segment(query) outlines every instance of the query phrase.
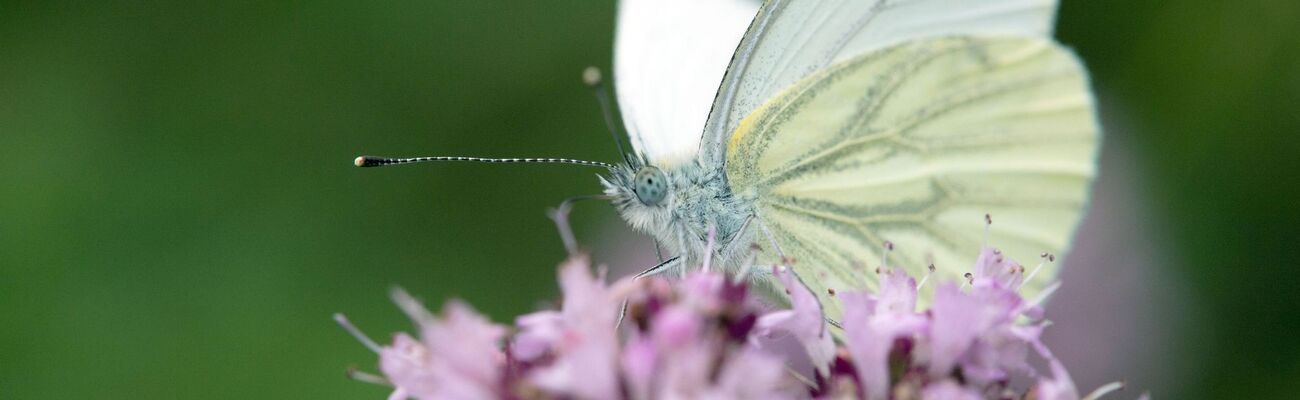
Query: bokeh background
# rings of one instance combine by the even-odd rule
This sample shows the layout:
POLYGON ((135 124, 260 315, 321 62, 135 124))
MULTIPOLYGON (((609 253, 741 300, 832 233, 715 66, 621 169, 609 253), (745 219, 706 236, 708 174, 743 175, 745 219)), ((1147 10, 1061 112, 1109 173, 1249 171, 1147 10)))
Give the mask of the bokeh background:
MULTIPOLYGON (((568 166, 430 165, 364 171, 350 166, 356 154, 411 155, 558 156, 613 161, 617 157, 579 72, 587 65, 609 66, 615 5, 612 1, 463 1, 0 2, 0 398, 380 398, 387 390, 343 379, 346 366, 374 369, 374 356, 332 324, 331 313, 343 311, 378 340, 410 325, 387 299, 388 288, 399 284, 436 305, 449 296, 463 298, 501 322, 554 297, 554 267, 564 252, 545 211, 568 196, 597 193, 596 170, 568 166)), ((1065 287, 1053 304, 1052 342, 1084 389, 1121 378, 1162 398, 1289 398, 1300 390, 1300 274, 1293 266, 1300 255, 1300 161, 1300 3, 1281 1, 1066 1, 1060 13, 1058 37, 1080 53, 1091 69, 1108 131, 1096 204, 1063 276, 1065 287)), ((608 205, 580 204, 574 218, 580 239, 617 268, 631 268, 627 251, 649 258, 644 243, 618 225, 608 205)))

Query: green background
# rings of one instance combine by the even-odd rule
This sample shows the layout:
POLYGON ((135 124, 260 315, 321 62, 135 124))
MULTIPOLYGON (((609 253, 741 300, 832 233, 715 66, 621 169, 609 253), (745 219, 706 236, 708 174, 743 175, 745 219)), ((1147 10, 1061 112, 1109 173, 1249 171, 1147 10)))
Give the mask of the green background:
MULTIPOLYGON (((372 370, 375 357, 333 325, 330 315, 341 310, 379 340, 409 324, 387 300, 386 291, 397 283, 435 304, 446 297, 462 297, 501 322, 554 296, 554 266, 564 252, 544 211, 568 196, 597 193, 594 168, 442 164, 368 171, 350 166, 356 154, 411 155, 558 156, 612 161, 616 159, 594 102, 578 78, 584 65, 609 65, 615 6, 607 1, 502 2, 465 0, 365 2, 0 2, 0 398, 337 398, 380 398, 387 390, 343 379, 349 364, 372 370)), ((1146 223, 1157 225, 1156 238, 1175 255, 1157 273, 1187 281, 1187 310, 1196 322, 1177 331, 1187 365, 1166 365, 1168 380, 1153 389, 1160 398, 1291 397, 1300 387, 1300 278, 1300 218, 1297 214, 1300 126, 1300 3, 1280 1, 1065 1, 1057 34, 1089 63, 1107 122, 1120 119, 1145 183, 1146 223)), ((595 243, 613 214, 608 206, 581 205, 575 220, 581 238, 595 243)))

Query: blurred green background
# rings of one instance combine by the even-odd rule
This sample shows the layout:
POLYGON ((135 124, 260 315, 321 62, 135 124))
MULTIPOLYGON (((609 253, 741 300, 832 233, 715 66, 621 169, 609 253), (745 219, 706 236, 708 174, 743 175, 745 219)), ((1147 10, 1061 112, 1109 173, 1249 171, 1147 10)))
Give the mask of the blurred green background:
MULTIPOLYGON (((595 103, 578 79, 583 66, 610 64, 615 3, 607 1, 498 2, 469 0, 362 2, 0 2, 0 289, 0 398, 380 398, 387 390, 343 379, 347 365, 374 369, 374 356, 332 324, 330 315, 341 310, 378 340, 410 325, 385 296, 392 285, 400 285, 436 304, 446 297, 462 297, 501 322, 554 296, 554 266, 564 253, 545 211, 568 196, 597 193, 593 169, 563 166, 435 165, 363 171, 350 165, 357 154, 408 155, 557 156, 615 161, 595 103)), ((1185 305, 1193 323, 1174 332, 1183 352, 1151 388, 1159 398, 1294 397, 1300 387, 1300 278, 1292 266, 1300 254, 1300 183, 1300 3, 1280 1, 1180 1, 1065 1, 1057 35, 1086 59, 1103 103, 1104 120, 1130 153, 1143 180, 1144 223, 1157 225, 1155 239, 1172 254, 1156 274, 1187 283, 1185 305)), ((580 205, 574 219, 581 239, 594 243, 609 231, 610 206, 580 205)))

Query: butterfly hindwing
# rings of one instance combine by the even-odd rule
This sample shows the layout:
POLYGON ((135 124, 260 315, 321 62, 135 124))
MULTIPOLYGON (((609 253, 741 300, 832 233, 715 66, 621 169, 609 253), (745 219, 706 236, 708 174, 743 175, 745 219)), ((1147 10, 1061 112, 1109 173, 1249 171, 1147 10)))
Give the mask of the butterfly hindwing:
MULTIPOLYGON (((996 220, 988 240, 1016 259, 1035 264, 1040 252, 1064 252, 1083 208, 1094 170, 1099 131, 1085 74, 1077 58, 1046 38, 999 36, 957 36, 916 40, 843 61, 788 87, 741 121, 727 148, 726 174, 736 195, 748 198, 810 288, 824 298, 830 289, 874 287, 875 277, 867 272, 879 265, 883 241, 890 240, 898 246, 888 260, 918 277, 932 261, 940 279, 954 281, 968 271, 983 242, 985 212, 996 220)), ((1053 273, 1050 269, 1025 286, 1029 296, 1038 291, 1053 273)))

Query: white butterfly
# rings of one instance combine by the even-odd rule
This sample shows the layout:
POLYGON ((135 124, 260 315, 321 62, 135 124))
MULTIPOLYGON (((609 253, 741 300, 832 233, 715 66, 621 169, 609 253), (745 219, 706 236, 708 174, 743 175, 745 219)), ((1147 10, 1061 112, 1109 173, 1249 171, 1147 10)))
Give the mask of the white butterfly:
MULTIPOLYGON (((615 88, 635 154, 620 165, 565 159, 485 159, 465 157, 357 158, 358 167, 422 161, 555 162, 600 166, 610 171, 602 180, 605 192, 631 226, 656 238, 673 256, 642 274, 684 270, 708 262, 735 272, 766 271, 776 263, 790 264, 806 285, 825 300, 833 289, 875 288, 874 268, 866 268, 886 254, 915 277, 933 264, 938 279, 960 280, 986 239, 1020 260, 1045 252, 1064 253, 1085 206, 1100 135, 1086 75, 1078 59, 1050 39, 1056 0, 769 0, 760 5, 748 0, 621 0, 615 54, 615 88), (985 215, 997 216, 997 228, 985 234, 985 215), (706 255, 711 230, 716 236, 715 251, 706 255), (887 240, 898 244, 897 250, 885 252, 887 240)), ((1050 278, 1027 282, 1021 292, 1033 297, 1050 278)), ((829 318, 839 317, 838 302, 823 301, 829 318)))
MULTIPOLYGON (((997 216, 997 225, 987 238, 1013 257, 1032 258, 1043 252, 1064 252, 1085 205, 1100 134, 1086 75, 1077 58, 1050 39, 1056 5, 1054 0, 854 0, 832 1, 772 0, 759 4, 742 0, 621 0, 615 51, 615 89, 637 158, 628 166, 616 166, 603 184, 624 218, 635 228, 652 235, 676 257, 652 272, 702 264, 710 227, 716 229, 718 250, 713 262, 732 268, 770 267, 782 252, 810 289, 824 298, 829 290, 875 286, 866 266, 880 261, 887 240, 899 245, 889 258, 917 277, 932 262, 940 278, 960 279, 983 244, 985 213, 997 216), (752 242, 766 247, 758 262, 746 257, 752 242)), ((1032 295, 1050 278, 1028 283, 1024 289, 1032 295)))

